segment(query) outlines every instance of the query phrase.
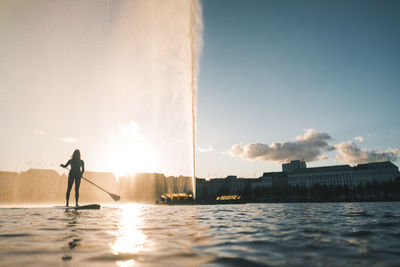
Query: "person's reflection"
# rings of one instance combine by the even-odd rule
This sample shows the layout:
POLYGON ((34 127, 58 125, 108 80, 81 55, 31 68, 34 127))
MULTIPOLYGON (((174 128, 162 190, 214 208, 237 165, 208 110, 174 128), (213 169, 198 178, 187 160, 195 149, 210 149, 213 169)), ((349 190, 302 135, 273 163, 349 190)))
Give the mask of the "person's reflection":
POLYGON ((70 235, 67 236, 66 239, 68 242, 66 247, 64 247, 64 250, 66 250, 66 253, 62 258, 63 261, 68 261, 72 260, 72 256, 69 252, 74 249, 80 245, 81 238, 80 238, 76 228, 79 222, 78 219, 80 215, 80 212, 75 210, 66 210, 65 213, 67 218, 70 219, 67 224, 66 227, 70 229, 70 235))

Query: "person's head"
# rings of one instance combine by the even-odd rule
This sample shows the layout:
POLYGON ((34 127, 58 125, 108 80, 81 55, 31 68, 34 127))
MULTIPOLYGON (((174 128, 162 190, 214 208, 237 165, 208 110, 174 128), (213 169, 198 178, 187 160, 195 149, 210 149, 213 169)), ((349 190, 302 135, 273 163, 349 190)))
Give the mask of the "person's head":
POLYGON ((81 155, 79 149, 76 149, 73 154, 72 157, 72 159, 76 159, 80 160, 81 159, 81 155))

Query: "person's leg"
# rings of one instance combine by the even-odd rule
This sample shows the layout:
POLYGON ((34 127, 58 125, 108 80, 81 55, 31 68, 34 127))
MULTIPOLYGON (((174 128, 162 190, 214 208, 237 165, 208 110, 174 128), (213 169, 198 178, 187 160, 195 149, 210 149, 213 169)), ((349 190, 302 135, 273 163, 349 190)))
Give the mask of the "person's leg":
POLYGON ((66 204, 67 208, 69 204, 70 191, 71 191, 74 180, 74 178, 70 175, 69 174, 68 181, 68 185, 66 195, 66 204))
POLYGON ((80 175, 79 177, 78 175, 75 179, 75 194, 76 202, 76 206, 78 206, 79 194, 79 190, 81 179, 80 175))

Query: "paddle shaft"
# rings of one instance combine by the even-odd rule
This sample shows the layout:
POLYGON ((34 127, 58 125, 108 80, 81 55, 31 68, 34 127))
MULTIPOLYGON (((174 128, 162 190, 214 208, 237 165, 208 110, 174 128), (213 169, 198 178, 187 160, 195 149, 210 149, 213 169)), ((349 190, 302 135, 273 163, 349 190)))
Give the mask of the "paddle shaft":
POLYGON ((86 180, 86 181, 100 189, 105 192, 109 194, 111 194, 111 193, 101 187, 97 185, 91 181, 84 177, 81 178, 85 180, 86 180))
MULTIPOLYGON (((113 194, 109 192, 103 188, 97 185, 91 181, 86 178, 82 176, 82 179, 86 180, 86 181, 103 191, 110 195, 111 198, 113 198, 113 200, 117 201, 121 198, 117 195, 113 194)), ((68 167, 65 167, 65 169, 70 170, 68 167)))

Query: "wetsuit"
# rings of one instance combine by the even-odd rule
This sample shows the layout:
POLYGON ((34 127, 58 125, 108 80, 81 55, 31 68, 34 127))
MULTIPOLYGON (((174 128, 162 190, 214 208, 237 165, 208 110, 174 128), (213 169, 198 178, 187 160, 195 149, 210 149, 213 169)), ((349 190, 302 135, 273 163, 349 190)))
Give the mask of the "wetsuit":
POLYGON ((67 204, 68 206, 70 193, 72 186, 75 180, 75 193, 76 205, 78 205, 79 193, 79 189, 82 176, 85 170, 84 167, 84 161, 79 159, 71 159, 63 166, 67 167, 71 164, 71 169, 69 173, 68 180, 68 186, 66 194, 66 198, 67 204))

